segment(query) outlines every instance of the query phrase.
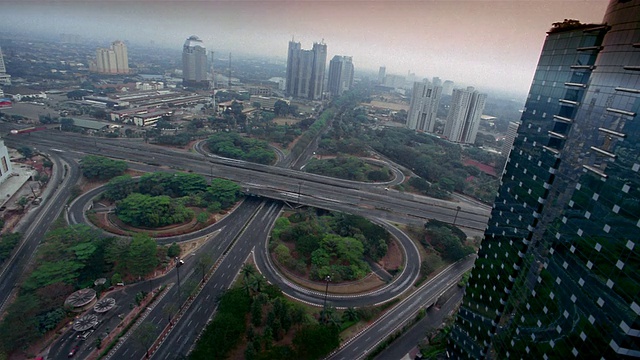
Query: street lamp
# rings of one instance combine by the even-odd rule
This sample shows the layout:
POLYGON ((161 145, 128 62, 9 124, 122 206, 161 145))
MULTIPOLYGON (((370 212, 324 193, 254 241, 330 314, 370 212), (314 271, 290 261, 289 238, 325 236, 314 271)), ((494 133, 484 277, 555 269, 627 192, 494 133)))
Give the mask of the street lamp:
MULTIPOLYGON (((183 260, 178 258, 179 257, 175 257, 176 262, 177 280, 178 298, 179 303, 181 301, 180 282, 179 269, 184 263, 184 261, 183 260)), ((182 306, 182 304, 179 305, 182 306)))
POLYGON ((456 208, 456 213, 454 218, 453 225, 455 225, 457 220, 458 214, 461 209, 460 205, 459 207, 458 205, 456 208))
POLYGON ((325 293, 324 302, 324 306, 323 306, 326 312, 326 306, 328 293, 328 289, 329 283, 331 280, 331 276, 329 275, 327 275, 325 279, 326 283, 325 293))

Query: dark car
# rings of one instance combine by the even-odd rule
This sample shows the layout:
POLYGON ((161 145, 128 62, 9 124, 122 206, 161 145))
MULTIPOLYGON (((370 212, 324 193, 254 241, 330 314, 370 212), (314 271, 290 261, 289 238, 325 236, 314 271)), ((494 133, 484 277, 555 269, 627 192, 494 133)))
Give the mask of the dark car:
POLYGON ((77 352, 79 348, 79 346, 77 345, 73 347, 70 351, 68 355, 69 358, 73 357, 77 352))

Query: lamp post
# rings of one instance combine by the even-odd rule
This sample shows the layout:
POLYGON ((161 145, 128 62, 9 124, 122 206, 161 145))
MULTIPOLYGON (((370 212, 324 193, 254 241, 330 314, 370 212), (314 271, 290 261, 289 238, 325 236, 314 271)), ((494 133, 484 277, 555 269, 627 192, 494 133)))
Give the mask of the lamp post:
MULTIPOLYGON (((185 262, 177 257, 175 258, 176 262, 177 280, 178 302, 179 301, 180 303, 181 299, 180 282, 179 268, 184 264, 184 263, 185 262)), ((180 304, 180 308, 182 306, 181 302, 180 304)))
POLYGON ((453 225, 455 225, 457 220, 458 214, 461 209, 460 205, 459 207, 458 205, 456 208, 456 213, 454 218, 453 225))
POLYGON ((328 289, 329 283, 331 280, 331 276, 329 275, 327 275, 325 279, 326 283, 325 294, 324 301, 324 305, 323 307, 325 310, 326 311, 327 298, 328 294, 328 289))

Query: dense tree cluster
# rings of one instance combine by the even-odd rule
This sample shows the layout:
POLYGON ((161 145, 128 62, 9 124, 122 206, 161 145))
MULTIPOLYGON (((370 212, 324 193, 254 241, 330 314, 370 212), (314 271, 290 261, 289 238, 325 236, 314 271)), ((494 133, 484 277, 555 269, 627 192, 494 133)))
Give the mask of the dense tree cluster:
POLYGON ((450 262, 455 262, 474 252, 474 250, 471 246, 465 245, 466 239, 466 234, 457 227, 435 220, 430 220, 425 227, 425 236, 422 240, 423 244, 433 248, 441 254, 442 258, 450 262))
POLYGON ((493 200, 497 183, 494 178, 479 172, 477 168, 463 164, 463 157, 473 158, 486 163, 497 162, 495 157, 480 150, 471 148, 463 151, 460 146, 432 136, 421 134, 405 129, 386 129, 373 133, 370 139, 372 148, 411 170, 427 182, 415 180, 409 184, 427 195, 438 197, 446 197, 448 193, 455 191, 481 197, 485 200, 493 200), (466 182, 470 176, 477 178, 476 185, 466 182), (481 185, 491 186, 492 191, 486 191, 481 185))
POLYGON ((125 175, 113 178, 107 185, 103 197, 112 201, 116 201, 116 213, 121 220, 131 225, 154 228, 187 221, 193 218, 194 213, 189 207, 205 208, 210 212, 227 209, 237 202, 241 194, 241 188, 233 182, 225 179, 213 179, 210 186, 202 175, 187 173, 166 173, 158 172, 145 174, 138 179, 125 175))
POLYGON ((117 203, 116 212, 119 219, 126 223, 134 226, 155 228, 188 221, 193 218, 194 212, 186 207, 181 203, 165 195, 154 196, 137 193, 133 193, 117 203))
POLYGON ((8 233, 0 236, 0 264, 2 264, 5 260, 9 258, 12 252, 15 247, 19 242, 21 238, 21 233, 8 233))
POLYGON ((266 284, 264 279, 252 265, 245 265, 242 270, 244 289, 240 287, 228 290, 221 298, 216 316, 203 333, 194 350, 190 355, 190 359, 198 359, 225 358, 232 351, 243 343, 245 360, 273 360, 320 359, 325 357, 333 350, 339 346, 339 328, 333 324, 320 323, 308 314, 302 305, 287 300, 276 286, 266 284), (286 337, 292 337, 292 342, 282 340, 286 337))
POLYGON ((66 297, 78 289, 92 286, 95 279, 109 276, 115 272, 118 278, 134 279, 144 275, 153 270, 158 263, 157 246, 153 239, 143 234, 137 235, 132 239, 119 239, 103 236, 101 232, 85 225, 76 225, 48 231, 42 244, 38 249, 34 269, 27 277, 20 289, 16 301, 8 306, 6 316, 0 324, 0 357, 17 349, 26 347, 47 331, 55 328, 59 322, 66 318, 66 311, 63 307, 66 297))
POLYGON ((391 180, 391 175, 388 169, 373 166, 361 159, 351 156, 337 156, 339 157, 323 160, 313 159, 307 163, 304 170, 307 172, 349 180, 356 181, 387 181, 391 180))
POLYGON ((370 271, 368 265, 364 260, 365 256, 377 261, 386 254, 390 238, 388 233, 382 228, 359 216, 336 213, 323 214, 319 216, 313 211, 296 212, 288 218, 282 217, 276 221, 272 234, 271 248, 279 262, 291 270, 300 273, 309 273, 310 278, 317 280, 322 280, 329 274, 334 281, 354 280, 362 278, 370 271), (290 248, 287 244, 295 244, 295 257, 290 248))
POLYGON ((124 174, 128 167, 127 163, 125 161, 115 160, 101 156, 87 155, 81 161, 82 174, 89 179, 106 180, 124 174))
POLYGON ((230 132, 220 132, 211 136, 207 142, 208 149, 213 153, 221 156, 269 165, 274 163, 276 159, 275 152, 269 148, 269 144, 264 141, 243 137, 236 133, 230 132))

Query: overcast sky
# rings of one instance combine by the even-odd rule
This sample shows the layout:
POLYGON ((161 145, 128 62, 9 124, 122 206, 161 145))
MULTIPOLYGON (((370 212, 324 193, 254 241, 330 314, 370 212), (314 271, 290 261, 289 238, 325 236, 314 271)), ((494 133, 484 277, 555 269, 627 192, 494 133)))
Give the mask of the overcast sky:
POLYGON ((79 34, 108 42, 118 39, 149 44, 152 39, 157 45, 180 49, 188 36, 197 35, 205 42, 207 49, 222 53, 229 51, 245 55, 255 54, 285 58, 289 41, 294 38, 306 49, 311 48, 313 41, 327 43, 329 59, 336 55, 351 55, 356 67, 376 70, 385 64, 388 74, 406 75, 409 70, 420 78, 437 76, 480 88, 508 90, 518 94, 527 94, 545 36, 552 23, 568 18, 597 23, 602 20, 608 0, 469 1, 435 1, 326 1, 322 0, 304 1, 140 1, 27 1, 20 2, 0 1, 0 32, 19 31, 79 34))

